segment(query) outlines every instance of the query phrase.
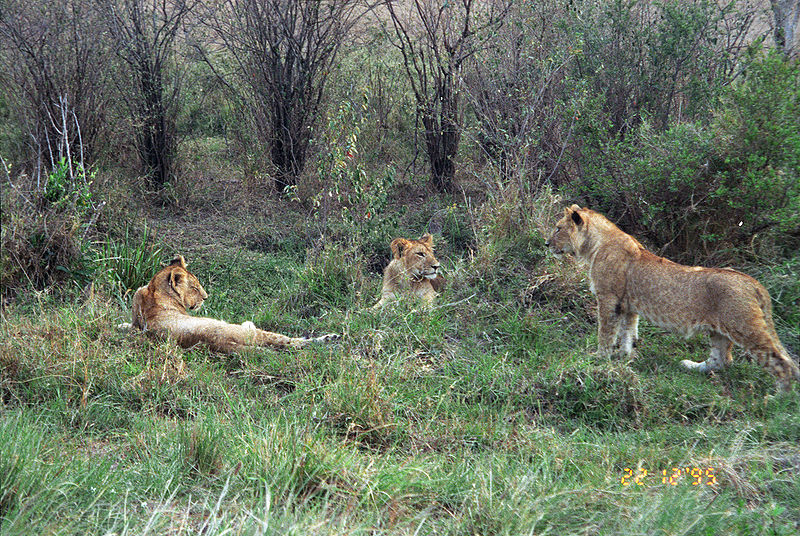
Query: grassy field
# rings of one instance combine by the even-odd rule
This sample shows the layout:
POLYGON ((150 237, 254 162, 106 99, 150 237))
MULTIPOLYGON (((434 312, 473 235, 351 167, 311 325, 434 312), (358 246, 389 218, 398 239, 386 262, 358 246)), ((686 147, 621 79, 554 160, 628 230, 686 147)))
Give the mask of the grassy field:
MULTIPOLYGON (((683 372, 677 363, 684 358, 703 360, 708 348, 704 339, 683 340, 643 323, 639 357, 631 362, 597 358, 593 299, 575 264, 550 259, 536 230, 504 238, 497 220, 479 219, 465 199, 438 198, 398 214, 399 233, 416 236, 432 228, 449 286, 432 310, 420 311, 407 302, 379 311, 367 310, 379 296, 381 263, 388 259, 388 245, 308 237, 315 224, 275 197, 260 206, 235 203, 224 190, 196 189, 179 210, 148 208, 139 215, 124 215, 140 229, 146 219, 164 258, 182 252, 210 295, 201 314, 290 334, 339 332, 341 343, 292 352, 261 350, 234 356, 214 355, 202 349, 182 351, 169 342, 120 333, 114 327, 129 317, 128 297, 103 280, 90 287, 22 294, 4 308, 0 328, 0 532, 4 534, 557 534, 797 534, 800 529, 800 403, 797 386, 790 395, 774 397, 774 380, 738 352, 733 368, 710 377, 683 372)), ((788 347, 798 349, 797 302, 780 296, 798 281, 789 265, 757 274, 775 295, 778 329, 788 347)))

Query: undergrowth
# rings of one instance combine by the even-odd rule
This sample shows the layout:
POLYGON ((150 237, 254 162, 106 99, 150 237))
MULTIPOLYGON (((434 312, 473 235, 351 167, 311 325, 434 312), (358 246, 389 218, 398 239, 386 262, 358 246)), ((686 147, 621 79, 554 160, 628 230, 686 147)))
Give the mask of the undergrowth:
MULTIPOLYGON (((210 294, 204 314, 236 322, 252 319, 261 327, 288 333, 336 331, 344 335, 342 342, 289 353, 266 349, 225 357, 200 349, 182 351, 169 342, 116 332, 115 325, 129 316, 106 282, 98 281, 96 293, 68 303, 44 295, 34 302, 20 301, 5 310, 1 326, 0 527, 3 533, 151 533, 480 534, 705 533, 792 534, 800 525, 800 448, 800 405, 795 395, 773 398, 774 381, 756 365, 739 358, 729 370, 707 377, 688 374, 679 369, 680 358, 702 359, 708 348, 703 340, 686 341, 643 323, 639 357, 630 362, 597 358, 592 299, 581 277, 546 258, 531 261, 527 245, 507 258, 511 272, 481 281, 485 271, 452 251, 447 274, 450 286, 429 311, 405 302, 377 311, 368 309, 379 293, 380 275, 361 270, 358 250, 325 246, 299 262, 295 254, 238 249, 200 255, 190 265, 210 294)), ((795 310, 779 304, 791 299, 792 283, 783 278, 791 263, 763 279, 776 294, 776 310, 782 335, 795 310)))

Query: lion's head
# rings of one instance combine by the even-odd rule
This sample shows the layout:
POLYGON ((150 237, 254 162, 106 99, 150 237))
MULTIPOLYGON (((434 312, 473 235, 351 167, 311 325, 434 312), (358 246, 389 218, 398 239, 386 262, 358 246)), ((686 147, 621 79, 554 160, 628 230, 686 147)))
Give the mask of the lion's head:
POLYGON ((153 279, 154 282, 160 281, 161 290, 175 299, 185 308, 191 310, 196 310, 200 308, 203 302, 208 296, 206 292, 195 275, 189 272, 187 268, 187 263, 182 255, 178 255, 170 264, 163 269, 159 275, 164 275, 153 279))
POLYGON ((556 224, 556 228, 554 232, 546 242, 546 246, 557 256, 573 253, 580 248, 583 241, 582 233, 586 228, 586 223, 585 219, 588 214, 588 209, 581 209, 578 205, 574 204, 569 207, 565 208, 563 217, 556 224))
POLYGON ((392 241, 390 245, 394 259, 401 261, 407 274, 413 279, 419 280, 423 279, 436 280, 438 275, 440 264, 433 253, 433 239, 431 235, 426 233, 418 240, 402 238, 397 238, 392 241))

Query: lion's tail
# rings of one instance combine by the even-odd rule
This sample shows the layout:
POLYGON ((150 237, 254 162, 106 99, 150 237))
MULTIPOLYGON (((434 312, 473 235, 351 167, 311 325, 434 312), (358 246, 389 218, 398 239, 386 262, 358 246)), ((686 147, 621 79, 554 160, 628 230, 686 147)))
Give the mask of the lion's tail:
POLYGON ((765 287, 759 283, 755 285, 757 301, 760 308, 763 314, 768 333, 773 340, 775 348, 775 353, 774 358, 787 364, 791 371, 791 375, 795 381, 800 382, 800 367, 796 361, 791 357, 786 349, 782 344, 775 328, 772 312, 772 305, 771 298, 765 287))

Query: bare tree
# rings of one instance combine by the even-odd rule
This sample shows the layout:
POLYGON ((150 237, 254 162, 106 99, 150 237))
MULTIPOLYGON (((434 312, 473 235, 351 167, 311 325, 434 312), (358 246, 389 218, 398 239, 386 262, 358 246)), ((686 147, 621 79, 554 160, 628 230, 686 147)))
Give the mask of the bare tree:
POLYGON ((509 12, 509 22, 498 29, 494 38, 474 56, 464 77, 469 101, 478 123, 478 142, 486 157, 497 166, 501 178, 508 180, 514 177, 521 179, 535 169, 544 172, 539 179, 552 179, 556 176, 571 129, 571 124, 563 124, 563 85, 567 70, 575 56, 574 49, 568 35, 556 21, 565 19, 565 15, 561 0, 545 0, 534 3, 516 3, 509 12))
POLYGON ((162 187, 172 177, 177 143, 176 121, 180 105, 181 75, 174 61, 176 39, 199 0, 121 0, 117 2, 99 2, 104 7, 108 23, 116 39, 116 52, 129 76, 120 79, 120 94, 129 111, 135 135, 136 146, 143 166, 155 186, 162 187))
POLYGON ((91 160, 98 150, 98 140, 104 127, 107 99, 107 48, 104 43, 101 21, 90 0, 70 0, 59 2, 39 0, 7 0, 0 10, 0 76, 3 80, 0 90, 4 93, 28 142, 29 174, 40 180, 42 171, 55 168, 62 156, 75 155, 76 160, 91 160), (62 121, 65 112, 68 121, 62 121))
POLYGON ((422 122, 433 184, 440 191, 452 191, 455 171, 455 160, 461 135, 460 116, 460 94, 462 69, 466 60, 471 57, 493 29, 502 23, 510 5, 510 0, 413 0, 401 3, 394 0, 385 0, 384 5, 389 14, 394 32, 393 44, 402 52, 405 68, 416 100, 417 110, 422 122))
POLYGON ((800 21, 800 1, 796 0, 770 0, 771 5, 775 21, 774 31, 775 43, 787 56, 791 57, 794 50, 796 30, 797 26, 800 21))
POLYGON ((276 170, 274 184, 278 190, 294 185, 305 164, 312 134, 312 128, 317 118, 326 82, 343 39, 358 16, 361 4, 351 0, 224 0, 220 9, 209 14, 208 24, 226 51, 231 54, 235 65, 234 80, 228 80, 228 87, 238 94, 253 119, 259 140, 268 148, 270 159, 276 170))

